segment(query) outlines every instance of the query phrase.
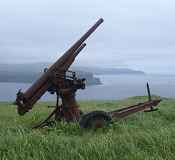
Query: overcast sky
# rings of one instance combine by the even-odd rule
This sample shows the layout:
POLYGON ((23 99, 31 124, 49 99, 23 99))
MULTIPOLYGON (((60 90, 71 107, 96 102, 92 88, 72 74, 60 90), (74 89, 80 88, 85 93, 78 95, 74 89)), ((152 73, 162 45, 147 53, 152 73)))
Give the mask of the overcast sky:
POLYGON ((174 64, 175 54, 175 1, 171 0, 92 0, 19 0, 6 0, 0 2, 0 63, 18 63, 41 62, 53 62, 74 42, 92 25, 101 17, 104 18, 104 22, 91 37, 87 40, 87 46, 77 58, 75 64, 90 66, 121 67, 125 67, 145 71, 149 73, 174 73, 175 63, 174 64))

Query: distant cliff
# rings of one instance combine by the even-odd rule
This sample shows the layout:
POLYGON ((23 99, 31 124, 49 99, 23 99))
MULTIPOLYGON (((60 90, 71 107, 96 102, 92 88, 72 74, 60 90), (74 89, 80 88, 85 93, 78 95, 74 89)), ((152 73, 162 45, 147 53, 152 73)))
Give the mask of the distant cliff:
MULTIPOLYGON (((9 64, 11 65, 5 64, 0 64, 0 82, 9 82, 26 83, 31 83, 38 79, 43 73, 44 68, 45 68, 49 65, 38 64, 38 63, 36 64, 9 64)), ((87 85, 96 85, 101 84, 101 82, 99 78, 94 77, 92 73, 84 71, 76 71, 79 78, 86 78, 87 85)))
MULTIPOLYGON (((48 67, 51 65, 48 63, 35 63, 33 64, 0 64, 0 82, 14 82, 31 83, 35 81, 36 79, 40 77, 43 72, 44 68, 48 67)), ((101 82, 99 78, 94 77, 94 75, 105 74, 116 74, 114 75, 121 74, 144 74, 144 72, 125 68, 105 68, 89 67, 85 67, 81 66, 77 67, 75 66, 70 68, 73 70, 77 72, 78 77, 82 78, 86 78, 87 82, 87 85, 94 85, 101 84, 101 82)))
POLYGON ((90 67, 85 67, 81 66, 83 67, 73 67, 74 70, 75 68, 75 70, 79 68, 88 72, 90 72, 94 74, 99 75, 106 74, 104 75, 109 74, 114 74, 112 75, 116 74, 114 75, 123 74, 137 74, 139 75, 146 74, 142 71, 141 71, 125 68, 106 68, 90 67))

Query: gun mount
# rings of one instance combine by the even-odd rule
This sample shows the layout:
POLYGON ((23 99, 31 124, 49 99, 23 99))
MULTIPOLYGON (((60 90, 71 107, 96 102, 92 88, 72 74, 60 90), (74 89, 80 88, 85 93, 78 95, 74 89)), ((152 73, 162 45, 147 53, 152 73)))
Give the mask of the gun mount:
POLYGON ((95 111, 85 114, 80 110, 75 98, 76 92, 79 89, 85 89, 85 79, 83 78, 81 79, 77 77, 75 72, 68 70, 71 65, 74 61, 76 57, 82 50, 86 46, 85 41, 99 26, 103 21, 102 17, 75 43, 49 68, 44 70, 44 72, 42 76, 28 89, 24 93, 20 90, 18 91, 16 100, 17 110, 20 115, 24 115, 27 112, 32 109, 35 103, 40 99, 43 94, 47 91, 52 94, 56 93, 57 97, 56 106, 52 113, 42 122, 34 127, 33 128, 43 127, 51 122, 53 122, 48 120, 55 115, 55 120, 57 121, 64 120, 68 122, 73 121, 78 121, 81 127, 86 128, 93 127, 97 128, 99 127, 103 127, 106 122, 110 122, 112 118, 116 117, 117 119, 122 118, 139 111, 143 111, 148 108, 150 112, 156 109, 152 106, 157 106, 161 100, 160 99, 156 100, 152 100, 148 83, 147 86, 148 96, 149 98, 147 102, 141 103, 110 112, 99 111, 95 111), (62 103, 59 106, 59 98, 61 98, 62 103))
MULTIPOLYGON (((78 54, 86 45, 84 42, 98 27, 103 21, 102 17, 75 43, 51 66, 48 70, 45 70, 45 72, 28 90, 23 93, 20 89, 17 95, 16 101, 18 113, 21 115, 23 115, 31 109, 32 109, 34 105, 41 97, 46 91, 53 91, 51 92, 52 94, 54 90, 62 99, 62 101, 65 106, 64 105, 65 109, 69 104, 66 103, 72 103, 74 94, 73 95, 69 92, 74 92, 78 89, 81 88, 85 88, 84 81, 86 80, 77 79, 76 77, 72 77, 71 81, 67 76, 66 78, 66 73, 78 54)), ((73 103, 71 108, 75 108, 76 104, 74 103, 73 103)))

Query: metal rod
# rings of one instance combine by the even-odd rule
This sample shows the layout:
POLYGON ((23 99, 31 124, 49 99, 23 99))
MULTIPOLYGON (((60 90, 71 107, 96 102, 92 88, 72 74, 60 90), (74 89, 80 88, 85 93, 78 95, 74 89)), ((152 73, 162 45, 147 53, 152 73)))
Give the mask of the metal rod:
POLYGON ((150 108, 150 106, 154 106, 158 105, 161 101, 161 99, 157 99, 159 100, 153 100, 142 103, 139 103, 135 105, 128 107, 127 107, 120 109, 109 112, 108 112, 111 116, 113 118, 123 118, 134 113, 145 110, 146 108, 150 108))

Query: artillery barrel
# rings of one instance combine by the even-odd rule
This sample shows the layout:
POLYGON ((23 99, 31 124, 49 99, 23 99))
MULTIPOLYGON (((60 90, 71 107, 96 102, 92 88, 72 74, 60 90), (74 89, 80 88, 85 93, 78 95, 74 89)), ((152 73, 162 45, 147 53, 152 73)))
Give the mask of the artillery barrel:
MULTIPOLYGON (((70 66, 75 58, 74 56, 73 60, 69 60, 73 58, 71 58, 74 54, 88 37, 94 32, 103 21, 102 17, 76 42, 54 63, 47 71, 48 72, 43 73, 43 75, 29 88, 23 93, 21 92, 23 98, 22 99, 17 96, 17 97, 16 101, 21 103, 16 103, 18 106, 18 113, 22 115, 30 109, 32 109, 33 106, 41 97, 48 89, 50 86, 51 88, 52 83, 49 78, 50 78, 51 74, 56 70, 61 72, 60 73, 67 71, 70 66)), ((76 57, 78 55, 77 53, 76 57)))

